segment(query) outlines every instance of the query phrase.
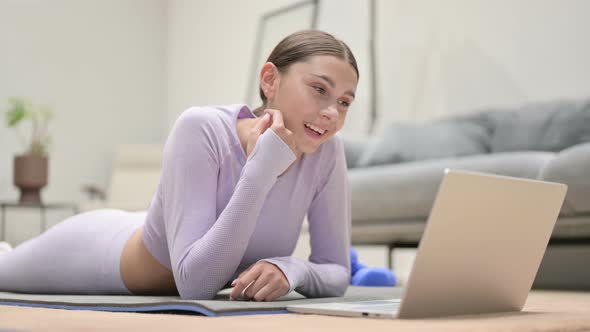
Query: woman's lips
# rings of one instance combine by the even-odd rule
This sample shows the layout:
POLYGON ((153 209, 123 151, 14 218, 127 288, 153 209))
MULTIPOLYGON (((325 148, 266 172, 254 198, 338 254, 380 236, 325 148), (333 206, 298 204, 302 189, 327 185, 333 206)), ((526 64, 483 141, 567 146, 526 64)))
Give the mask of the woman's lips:
MULTIPOLYGON (((314 131, 308 128, 304 125, 304 130, 307 135, 315 139, 321 139, 323 135, 321 135, 314 131)), ((327 132, 324 132, 324 136, 325 134, 327 132)))

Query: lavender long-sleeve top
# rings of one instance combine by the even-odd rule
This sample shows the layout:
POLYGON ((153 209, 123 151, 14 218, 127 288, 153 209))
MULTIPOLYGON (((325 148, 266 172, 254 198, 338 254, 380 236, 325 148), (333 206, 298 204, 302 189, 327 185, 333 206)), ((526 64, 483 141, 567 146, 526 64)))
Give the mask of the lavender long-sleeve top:
POLYGON ((336 134, 313 153, 305 154, 298 160, 287 144, 270 128, 260 136, 251 154, 247 158, 237 135, 237 119, 257 117, 245 104, 209 107, 193 107, 186 110, 178 117, 165 143, 161 179, 148 210, 143 235, 143 240, 149 252, 164 266, 172 271, 179 294, 184 299, 210 299, 249 266, 261 260, 275 264, 287 277, 291 289, 309 297, 342 296, 350 282, 350 261, 349 254, 351 214, 350 197, 343 144, 340 135, 336 134), (311 247, 309 260, 292 257, 306 212, 308 217, 311 247), (296 164, 279 177, 295 160, 296 164))

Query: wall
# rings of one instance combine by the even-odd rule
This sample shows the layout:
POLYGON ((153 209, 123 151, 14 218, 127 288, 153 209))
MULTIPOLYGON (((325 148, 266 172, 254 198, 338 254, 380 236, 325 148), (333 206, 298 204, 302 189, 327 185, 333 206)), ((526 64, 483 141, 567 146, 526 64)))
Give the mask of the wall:
POLYGON ((196 1, 184 0, 170 0, 169 5, 169 24, 167 49, 168 53, 167 92, 167 131, 171 128, 176 118, 187 108, 194 105, 208 105, 245 103, 247 98, 245 97, 252 58, 258 18, 266 12, 297 2, 292 0, 257 0, 253 1, 209 0, 196 1))
MULTIPOLYGON (((49 184, 41 191, 44 201, 77 201, 84 198, 80 190, 82 184, 95 183, 103 187, 107 185, 112 153, 117 144, 158 142, 162 140, 165 118, 164 103, 165 79, 165 42, 167 26, 166 3, 158 0, 94 1, 55 0, 50 2, 30 0, 22 1, 0 0, 0 109, 3 113, 9 96, 28 96, 37 104, 48 104, 52 106, 56 116, 50 127, 53 140, 49 162, 49 184)), ((6 127, 3 114, 0 130, 0 200, 17 200, 18 189, 12 185, 13 156, 24 151, 15 132, 6 127)), ((38 232, 38 214, 31 212, 10 210, 7 218, 11 221, 18 220, 18 224, 10 223, 8 237, 16 242, 38 232)), ((68 210, 49 212, 50 223, 68 214, 68 210)), ((22 127, 23 133, 28 135, 30 128, 22 127)))
POLYGON ((559 1, 555 0, 489 1, 452 0, 441 2, 421 0, 399 0, 395 1, 378 1, 379 13, 378 53, 381 93, 379 100, 380 128, 390 121, 418 121, 495 106, 511 106, 529 102, 566 98, 581 98, 590 96, 590 20, 590 2, 582 0, 559 1))

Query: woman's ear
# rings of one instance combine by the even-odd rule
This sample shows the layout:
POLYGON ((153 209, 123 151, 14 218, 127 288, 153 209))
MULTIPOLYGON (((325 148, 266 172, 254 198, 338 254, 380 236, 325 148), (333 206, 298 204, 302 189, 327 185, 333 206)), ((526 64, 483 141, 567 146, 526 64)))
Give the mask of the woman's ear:
POLYGON ((274 96, 279 85, 280 79, 278 68, 271 62, 266 62, 262 67, 260 74, 260 86, 264 94, 268 100, 272 100, 274 96))

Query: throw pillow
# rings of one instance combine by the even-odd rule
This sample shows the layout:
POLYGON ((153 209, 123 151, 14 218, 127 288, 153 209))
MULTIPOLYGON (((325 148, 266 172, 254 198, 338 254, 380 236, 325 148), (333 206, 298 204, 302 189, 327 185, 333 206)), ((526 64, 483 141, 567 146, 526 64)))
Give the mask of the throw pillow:
POLYGON ((533 150, 557 152, 576 144, 590 141, 590 100, 584 101, 558 101, 525 105, 519 109, 499 111, 494 112, 495 130, 491 142, 491 152, 499 152, 523 150, 533 150))
POLYGON ((485 153, 489 152, 489 131, 480 124, 452 119, 432 121, 421 124, 391 124, 377 136, 372 137, 366 149, 357 162, 357 167, 364 167, 395 163, 461 156, 485 153))

